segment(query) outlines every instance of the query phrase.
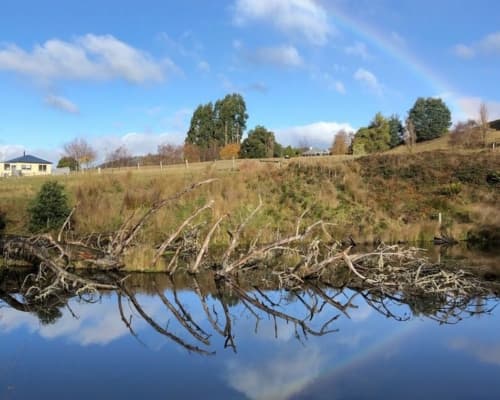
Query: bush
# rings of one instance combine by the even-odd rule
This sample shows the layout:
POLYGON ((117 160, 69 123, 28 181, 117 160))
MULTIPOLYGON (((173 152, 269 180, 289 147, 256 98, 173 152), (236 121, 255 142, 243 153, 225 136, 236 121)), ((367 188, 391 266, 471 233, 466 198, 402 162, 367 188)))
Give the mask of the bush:
POLYGON ((5 228, 6 224, 6 214, 1 209, 0 211, 0 233, 5 228))
POLYGON ((32 202, 28 211, 30 216, 29 228, 31 232, 44 232, 61 227, 70 212, 67 197, 64 190, 64 186, 54 181, 50 181, 43 184, 39 192, 36 197, 32 202))

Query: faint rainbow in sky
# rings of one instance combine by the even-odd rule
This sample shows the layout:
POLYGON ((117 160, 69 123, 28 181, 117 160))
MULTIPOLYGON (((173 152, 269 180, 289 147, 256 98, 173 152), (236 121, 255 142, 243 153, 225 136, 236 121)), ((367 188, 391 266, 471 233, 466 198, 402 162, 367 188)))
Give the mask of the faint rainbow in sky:
POLYGON ((398 44, 396 38, 392 39, 369 25, 353 18, 340 10, 331 8, 329 12, 336 25, 348 30, 361 38, 379 50, 393 58, 410 70, 416 76, 432 88, 435 92, 431 96, 441 96, 449 103, 451 103, 452 108, 458 112, 464 112, 454 98, 455 88, 441 76, 431 69, 413 54, 409 50, 404 43, 398 44))

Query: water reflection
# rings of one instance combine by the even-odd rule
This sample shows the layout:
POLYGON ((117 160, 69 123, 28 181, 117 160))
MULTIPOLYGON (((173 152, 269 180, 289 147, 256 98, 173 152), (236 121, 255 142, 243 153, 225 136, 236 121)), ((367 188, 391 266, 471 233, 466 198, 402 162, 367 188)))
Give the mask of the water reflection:
POLYGON ((345 287, 333 281, 304 284, 293 290, 280 290, 278 278, 258 272, 232 280, 218 279, 212 274, 194 276, 138 275, 112 277, 120 286, 120 291, 102 291, 98 297, 84 299, 69 293, 60 293, 41 302, 34 302, 23 294, 25 275, 11 271, 3 275, 0 284, 0 350, 5 367, 0 369, 0 398, 59 398, 62 381, 65 393, 71 392, 73 398, 106 397, 132 398, 136 397, 288 399, 293 398, 366 398, 382 392, 385 398, 420 398, 438 393, 445 397, 497 398, 500 393, 500 384, 485 385, 498 374, 500 344, 496 335, 500 322, 493 309, 498 300, 493 295, 460 300, 442 297, 419 299, 403 293, 397 296, 357 287, 345 287), (481 373, 470 377, 471 365, 481 373), (434 322, 455 322, 459 325, 441 324, 434 322))
MULTIPOLYGON (((371 288, 341 286, 338 282, 305 282, 298 288, 285 290, 279 289, 279 283, 273 275, 246 275, 241 278, 221 278, 211 273, 194 276, 184 274, 173 277, 161 274, 121 276, 116 275, 105 278, 116 282, 117 292, 105 291, 90 297, 81 297, 69 292, 60 292, 48 297, 34 301, 23 288, 26 278, 18 271, 4 271, 0 287, 0 295, 3 305, 0 321, 0 329, 6 333, 23 326, 32 332, 36 331, 44 338, 70 337, 72 341, 82 345, 97 344, 104 345, 129 334, 144 344, 140 332, 148 328, 190 352, 212 356, 217 350, 216 343, 220 342, 223 348, 238 352, 238 341, 235 334, 235 324, 245 325, 246 329, 259 337, 287 341, 293 338, 302 343, 312 336, 318 337, 339 332, 340 320, 345 319, 361 323, 375 312, 387 318, 400 322, 422 317, 444 324, 455 324, 470 317, 491 313, 498 302, 494 293, 471 297, 441 293, 425 296, 418 296, 402 291, 387 293, 371 288), (95 314, 94 302, 99 302, 99 313, 95 314)), ((338 343, 355 348, 363 336, 359 334, 342 338, 338 343)))

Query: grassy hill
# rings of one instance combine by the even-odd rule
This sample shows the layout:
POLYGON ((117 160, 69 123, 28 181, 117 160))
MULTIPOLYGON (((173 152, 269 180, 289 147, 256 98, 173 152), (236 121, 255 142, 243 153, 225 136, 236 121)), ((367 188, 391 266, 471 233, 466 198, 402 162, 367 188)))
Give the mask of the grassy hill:
MULTIPOLYGON (((422 142, 416 144, 413 150, 415 152, 420 152, 442 150, 447 150, 460 152, 465 149, 462 149, 450 146, 450 134, 448 133, 439 138, 433 140, 422 142)), ((500 120, 490 123, 493 124, 498 123, 498 128, 499 130, 491 131, 488 134, 487 143, 494 143, 500 142, 500 125, 500 120)), ((388 153, 397 154, 407 153, 409 152, 407 147, 403 145, 395 148, 388 151, 388 153)))

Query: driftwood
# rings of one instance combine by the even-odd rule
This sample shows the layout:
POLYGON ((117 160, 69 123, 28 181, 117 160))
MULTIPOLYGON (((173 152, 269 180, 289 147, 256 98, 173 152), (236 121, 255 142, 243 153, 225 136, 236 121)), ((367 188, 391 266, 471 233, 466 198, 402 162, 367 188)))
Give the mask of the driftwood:
MULTIPOLYGON (((296 326, 296 336, 321 335, 336 330, 329 327, 339 315, 348 315, 350 302, 342 304, 323 287, 333 287, 338 295, 346 287, 359 292, 370 306, 389 317, 404 320, 406 316, 397 316, 389 303, 406 304, 418 311, 422 301, 435 312, 431 316, 441 323, 455 323, 463 317, 473 299, 495 297, 499 290, 495 282, 487 282, 469 271, 454 269, 429 262, 418 248, 381 245, 374 251, 351 255, 351 247, 346 248, 340 243, 321 240, 328 235, 328 225, 320 220, 303 227, 306 211, 299 217, 293 234, 279 238, 269 243, 262 243, 257 236, 252 243, 242 246, 240 242, 246 226, 262 208, 262 202, 235 227, 231 227, 232 221, 229 215, 222 215, 209 226, 203 241, 199 243, 192 223, 214 204, 210 202, 198 209, 159 244, 150 264, 165 263, 165 271, 172 275, 182 268, 193 277, 193 287, 199 298, 205 313, 214 331, 225 338, 225 345, 236 351, 228 305, 222 300, 228 289, 258 321, 263 312, 275 320, 283 320, 296 326), (237 283, 252 271, 269 271, 271 263, 275 287, 292 292, 308 311, 305 318, 285 314, 258 286, 253 293, 249 293, 237 283), (196 281, 196 275, 212 271, 220 305, 218 312, 209 307, 196 281), (227 247, 218 258, 212 255, 212 244, 216 231, 227 222, 228 241, 227 247), (309 322, 326 306, 333 307, 338 313, 324 325, 314 329, 309 322), (184 262, 181 268, 178 262, 181 258, 184 262)), ((158 201, 140 215, 135 212, 126 219, 118 231, 104 235, 91 235, 79 240, 63 241, 62 228, 56 241, 49 234, 30 237, 10 236, 0 237, 0 254, 4 259, 22 260, 35 266, 35 270, 26 277, 21 286, 20 293, 27 300, 23 303, 6 293, 0 292, 4 302, 19 310, 29 310, 52 299, 76 295, 88 301, 95 301, 102 291, 114 290, 118 292, 120 316, 130 331, 135 337, 131 317, 127 318, 121 297, 127 298, 134 311, 158 332, 193 352, 209 354, 210 333, 201 328, 178 299, 175 291, 173 301, 164 296, 160 290, 155 291, 168 312, 175 318, 196 344, 192 344, 155 321, 143 308, 124 277, 110 273, 103 279, 89 279, 84 272, 93 269, 109 272, 123 268, 123 257, 136 242, 140 231, 159 210, 175 201, 185 194, 214 180, 207 180, 192 185, 171 197, 158 201)))

